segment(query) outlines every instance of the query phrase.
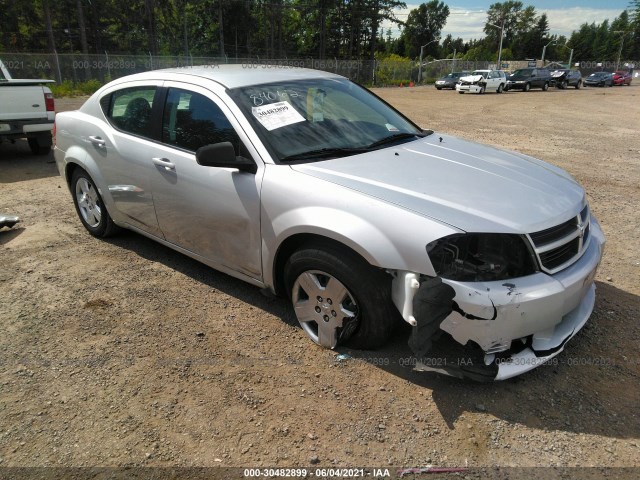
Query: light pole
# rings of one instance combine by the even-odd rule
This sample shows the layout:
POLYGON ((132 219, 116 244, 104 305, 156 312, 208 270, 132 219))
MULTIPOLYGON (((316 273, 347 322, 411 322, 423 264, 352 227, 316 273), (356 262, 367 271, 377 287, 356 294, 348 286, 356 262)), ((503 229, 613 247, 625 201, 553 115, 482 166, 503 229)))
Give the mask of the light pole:
POLYGON ((547 47, 552 44, 556 43, 557 39, 553 39, 545 45, 544 46, 542 52, 541 63, 542 61, 542 67, 544 67, 544 61, 547 47))
POLYGON ((622 52, 624 41, 624 36, 625 36, 627 32, 618 30, 613 32, 615 34, 621 34, 620 45, 616 65, 616 70, 618 70, 622 52))
POLYGON ((563 47, 569 49, 570 49, 570 55, 568 63, 568 68, 571 69, 572 65, 572 61, 574 49, 568 46, 568 40, 567 43, 558 45, 561 47, 563 47))
POLYGON ((420 83, 422 78, 422 64, 424 48, 432 43, 439 41, 437 38, 420 47, 420 53, 419 68, 418 83, 420 83))
POLYGON ((503 17, 501 26, 495 25, 496 24, 487 23, 487 25, 500 29, 500 36, 499 51, 498 56, 497 69, 500 70, 501 68, 501 55, 503 42, 504 34, 504 28, 505 20, 503 17))

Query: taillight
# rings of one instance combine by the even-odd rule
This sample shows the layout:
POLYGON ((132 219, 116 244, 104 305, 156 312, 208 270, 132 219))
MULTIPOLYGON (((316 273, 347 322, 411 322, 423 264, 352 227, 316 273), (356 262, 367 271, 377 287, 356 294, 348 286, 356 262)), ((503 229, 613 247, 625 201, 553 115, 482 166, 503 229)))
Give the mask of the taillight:
POLYGON ((53 128, 52 129, 53 145, 55 148, 56 144, 56 124, 54 120, 53 128))
POLYGON ((44 93, 46 109, 47 112, 51 112, 55 111, 55 107, 53 94, 49 92, 44 93))

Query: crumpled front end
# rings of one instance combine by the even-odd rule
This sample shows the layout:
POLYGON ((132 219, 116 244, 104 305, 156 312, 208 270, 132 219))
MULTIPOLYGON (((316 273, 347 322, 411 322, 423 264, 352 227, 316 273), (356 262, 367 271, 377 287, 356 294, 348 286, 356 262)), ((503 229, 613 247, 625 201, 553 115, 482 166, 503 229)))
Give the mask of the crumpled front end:
MULTIPOLYGON (((556 263, 558 252, 551 249, 573 235, 569 230, 570 222, 561 229, 544 231, 532 243, 535 257, 543 260, 538 271, 529 275, 490 281, 462 281, 439 277, 420 277, 413 291, 411 308, 402 310, 403 317, 414 326, 409 344, 416 357, 416 369, 422 371, 435 371, 462 378, 470 378, 481 381, 502 380, 516 376, 543 364, 561 352, 566 344, 585 324, 592 312, 595 301, 594 277, 603 252, 605 240, 597 221, 589 215, 588 241, 575 260, 566 260, 565 267, 553 267, 544 253, 553 252, 556 263), (446 332, 461 348, 457 355, 449 351, 434 351, 434 339, 442 332, 446 332), (560 241, 556 235, 563 235, 560 241)), ((577 216, 577 237, 581 241, 586 238, 583 217, 577 216)), ((559 247, 555 247, 561 253, 565 252, 559 247)))
POLYGON ((482 85, 485 79, 482 75, 471 75, 469 76, 461 77, 460 80, 456 86, 456 91, 461 92, 478 93, 482 91, 482 85))

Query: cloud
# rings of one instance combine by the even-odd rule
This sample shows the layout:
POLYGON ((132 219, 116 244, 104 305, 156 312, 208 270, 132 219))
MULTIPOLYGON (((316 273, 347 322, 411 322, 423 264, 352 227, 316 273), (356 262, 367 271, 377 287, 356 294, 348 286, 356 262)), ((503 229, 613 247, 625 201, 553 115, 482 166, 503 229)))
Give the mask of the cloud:
MULTIPOLYGON (((549 22, 550 34, 564 35, 568 37, 573 30, 578 30, 583 23, 600 23, 607 19, 611 22, 615 17, 619 16, 623 9, 615 9, 580 7, 571 7, 573 8, 535 9, 538 15, 546 12, 549 22)), ((464 41, 485 37, 483 30, 487 15, 486 11, 454 7, 450 7, 450 15, 442 31, 442 38, 450 34, 455 38, 461 37, 464 41)), ((408 4, 406 9, 399 9, 394 11, 398 19, 405 21, 410 11, 418 7, 418 4, 408 4)), ((382 24, 386 34, 387 28, 391 28, 392 34, 395 38, 400 34, 400 30, 396 24, 386 21, 382 24)))
POLYGON ((546 13, 549 20, 550 33, 555 34, 569 36, 572 31, 579 29, 582 24, 595 22, 597 24, 601 23, 607 18, 610 23, 622 13, 623 9, 605 9, 582 7, 571 7, 573 8, 551 9, 544 9, 538 10, 538 14, 546 13))

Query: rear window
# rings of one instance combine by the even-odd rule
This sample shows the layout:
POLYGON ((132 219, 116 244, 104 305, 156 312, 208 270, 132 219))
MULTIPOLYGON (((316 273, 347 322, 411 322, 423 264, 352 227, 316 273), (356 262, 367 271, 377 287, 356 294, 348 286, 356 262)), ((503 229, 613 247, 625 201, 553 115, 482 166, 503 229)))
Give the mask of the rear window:
POLYGON ((100 103, 103 111, 111 124, 118 129, 128 133, 145 137, 151 137, 151 112, 157 88, 148 86, 121 89, 101 98, 100 103))

